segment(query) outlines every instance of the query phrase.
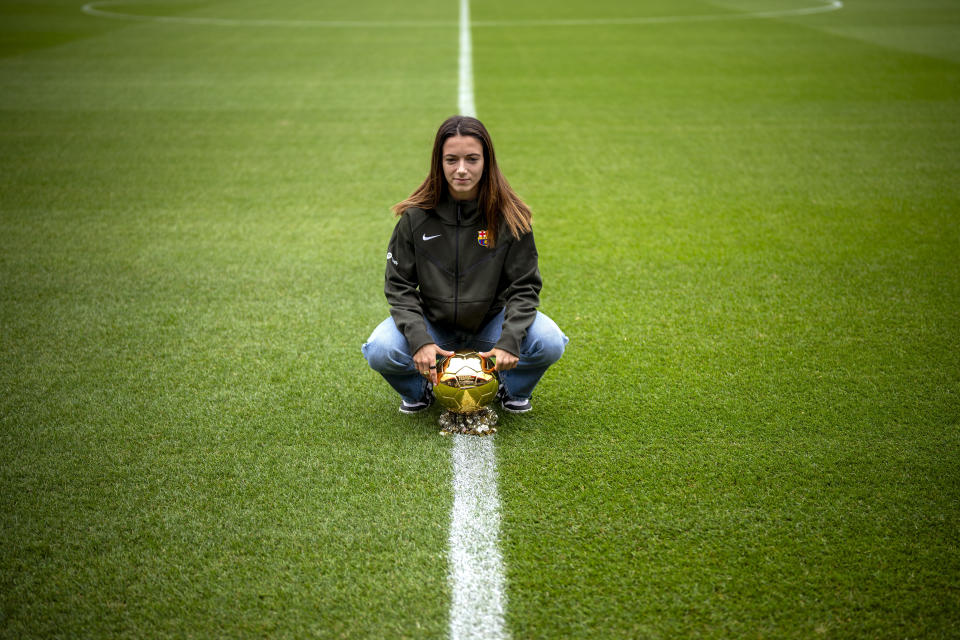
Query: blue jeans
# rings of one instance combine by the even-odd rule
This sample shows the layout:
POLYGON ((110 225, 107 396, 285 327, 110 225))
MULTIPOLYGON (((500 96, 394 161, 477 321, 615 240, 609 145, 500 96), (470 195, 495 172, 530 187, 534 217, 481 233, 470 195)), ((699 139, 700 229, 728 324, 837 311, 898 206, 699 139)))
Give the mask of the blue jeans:
MULTIPOLYGON (((522 342, 517 368, 499 373, 501 385, 511 399, 525 399, 530 397, 534 388, 550 365, 560 358, 568 341, 567 337, 551 319, 538 311, 522 342)), ((361 349, 371 368, 378 372, 408 403, 418 402, 425 397, 427 381, 416 369, 405 337, 396 327, 391 316, 375 328, 368 340, 361 349)), ((437 328, 425 319, 427 330, 439 347, 445 350, 468 349, 485 352, 493 348, 500 336, 504 315, 502 311, 475 334, 437 328)))

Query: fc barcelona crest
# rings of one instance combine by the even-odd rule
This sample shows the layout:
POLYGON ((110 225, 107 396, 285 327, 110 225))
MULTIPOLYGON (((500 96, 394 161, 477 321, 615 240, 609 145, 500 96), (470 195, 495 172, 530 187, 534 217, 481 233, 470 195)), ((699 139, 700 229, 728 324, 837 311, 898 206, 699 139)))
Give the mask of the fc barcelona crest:
POLYGON ((487 247, 488 245, 488 235, 486 230, 480 230, 478 233, 478 242, 480 246, 487 247))

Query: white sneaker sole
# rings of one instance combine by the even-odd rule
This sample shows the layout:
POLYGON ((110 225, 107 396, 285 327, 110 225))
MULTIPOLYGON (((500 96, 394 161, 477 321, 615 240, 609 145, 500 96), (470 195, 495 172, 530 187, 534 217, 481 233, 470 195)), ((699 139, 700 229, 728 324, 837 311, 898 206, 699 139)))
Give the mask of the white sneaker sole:
POLYGON ((406 408, 402 406, 398 409, 399 413, 406 415, 415 415, 423 412, 428 410, 431 405, 421 407, 417 408, 406 408))
POLYGON ((517 414, 530 412, 532 409, 532 405, 527 405, 521 408, 513 408, 507 405, 502 403, 501 406, 503 410, 512 413, 517 414))

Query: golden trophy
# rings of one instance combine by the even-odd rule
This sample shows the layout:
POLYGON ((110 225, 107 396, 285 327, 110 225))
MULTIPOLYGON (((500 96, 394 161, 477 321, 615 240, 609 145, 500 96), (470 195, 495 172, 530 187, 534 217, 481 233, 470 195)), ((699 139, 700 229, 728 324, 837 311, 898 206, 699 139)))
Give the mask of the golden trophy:
POLYGON ((495 400, 499 386, 493 362, 474 351, 456 351, 454 355, 443 358, 438 364, 438 384, 434 386, 433 393, 438 403, 447 410, 438 418, 442 434, 490 435, 496 432, 497 414, 488 405, 495 400))

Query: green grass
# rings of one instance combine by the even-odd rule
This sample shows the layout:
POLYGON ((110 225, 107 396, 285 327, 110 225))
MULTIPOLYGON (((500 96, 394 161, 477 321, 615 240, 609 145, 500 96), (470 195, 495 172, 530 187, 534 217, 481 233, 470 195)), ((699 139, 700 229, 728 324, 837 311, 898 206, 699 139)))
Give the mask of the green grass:
MULTIPOLYGON (((545 285, 542 307, 572 338, 566 354, 538 388, 533 415, 505 418, 497 436, 510 628, 514 638, 955 637, 960 631, 960 223, 960 56, 955 42, 960 10, 947 0, 849 2, 842 11, 784 19, 586 27, 477 27, 473 34, 477 105, 512 183, 533 207, 545 285)), ((422 180, 435 128, 456 107, 457 35, 452 27, 343 29, 169 24, 86 17, 75 2, 37 2, 0 5, 0 592, 0 637, 446 637, 446 538, 451 503, 449 443, 436 434, 435 415, 412 420, 396 413, 396 397, 364 364, 358 346, 387 312, 382 290, 382 257, 393 222, 387 209, 422 180)), ((319 4, 181 2, 130 5, 132 13, 258 19, 458 19, 456 2, 319 4)), ((785 0, 702 2, 476 0, 474 20, 721 14, 804 4, 785 0)))

